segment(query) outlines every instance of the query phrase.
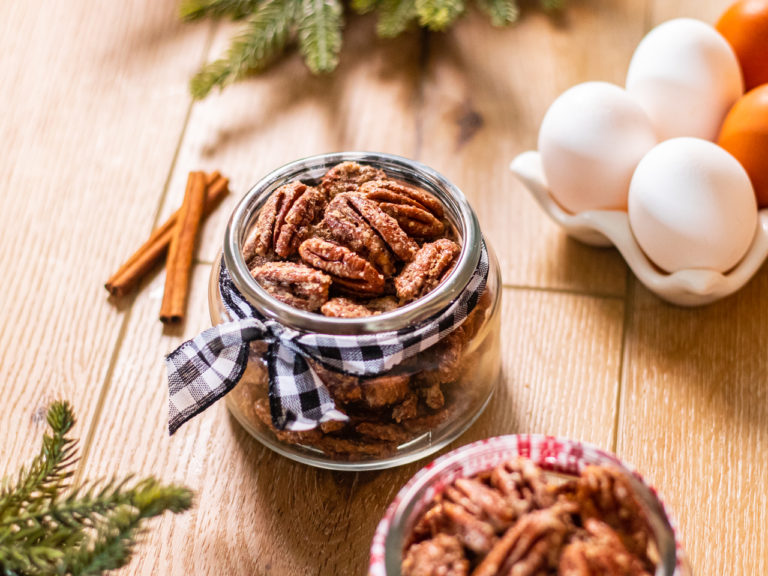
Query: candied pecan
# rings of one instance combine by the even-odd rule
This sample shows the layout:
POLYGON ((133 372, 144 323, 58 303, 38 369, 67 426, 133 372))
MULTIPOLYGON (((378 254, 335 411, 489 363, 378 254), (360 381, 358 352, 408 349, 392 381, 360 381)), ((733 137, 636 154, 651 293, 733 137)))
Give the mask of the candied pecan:
POLYGON ((635 497, 629 480, 617 468, 606 466, 586 466, 577 482, 576 499, 583 519, 595 518, 607 524, 617 532, 627 550, 641 559, 650 571, 654 563, 648 557, 650 538, 650 530, 645 513, 635 497))
POLYGON ((609 525, 594 519, 588 519, 585 524, 585 534, 576 536, 564 549, 560 560, 558 576, 651 576, 639 559, 628 552, 616 532, 609 525))
POLYGON ((469 572, 469 562, 466 558, 461 544, 457 538, 442 533, 432 539, 411 545, 406 554, 402 564, 402 576, 467 576, 469 572))
POLYGON ((280 257, 287 258, 296 252, 300 243, 309 235, 312 223, 322 210, 324 204, 322 194, 315 187, 309 187, 298 181, 293 181, 281 187, 274 192, 262 208, 255 225, 243 247, 244 259, 249 263, 257 256, 266 256, 272 251, 280 257))
POLYGON ((418 355, 414 360, 415 364, 422 368, 414 377, 414 387, 433 387, 437 385, 444 384, 457 380, 461 371, 463 352, 467 339, 461 326, 439 342, 418 355))
POLYGON ((489 552, 496 541, 496 533, 492 525, 469 512, 462 506, 449 501, 444 501, 431 508, 422 518, 423 527, 420 529, 428 528, 429 532, 434 535, 441 533, 452 535, 457 537, 465 547, 477 554, 485 554, 489 552))
POLYGON ((359 378, 331 370, 326 368, 319 363, 310 360, 309 363, 321 381, 325 384, 334 400, 338 403, 346 404, 362 400, 362 390, 359 382, 359 378))
POLYGON ((385 296, 369 300, 365 303, 366 307, 378 313, 383 313, 392 311, 398 308, 398 303, 395 297, 391 296, 385 296))
POLYGON ((399 423, 405 420, 415 418, 418 414, 418 398, 414 393, 409 393, 405 399, 399 404, 394 407, 392 411, 392 418, 395 422, 399 423))
POLYGON ((363 400, 370 408, 378 408, 395 404, 401 401, 406 397, 410 390, 410 376, 406 375, 386 375, 373 378, 361 379, 360 384, 362 391, 363 400))
POLYGON ((356 163, 357 162, 348 161, 336 165, 327 172, 322 179, 319 188, 325 195, 329 199, 342 192, 352 192, 357 190, 360 185, 368 181, 382 179, 386 178, 386 174, 382 170, 369 166, 356 163))
MULTIPOLYGON (((395 219, 383 211, 376 202, 371 201, 361 194, 344 194, 344 198, 359 214, 380 236, 396 257, 403 261, 408 262, 413 258, 418 249, 418 245, 406 234, 395 219)), ((335 200, 343 197, 340 195, 335 200)))
POLYGON ((432 194, 422 189, 404 183, 389 179, 382 179, 368 181, 360 187, 360 192, 364 194, 369 198, 378 202, 382 202, 401 205, 409 205, 423 208, 437 218, 442 218, 444 214, 442 203, 432 194))
POLYGON ((445 403, 445 398, 439 383, 433 385, 425 388, 418 389, 419 395, 423 398, 426 405, 430 408, 435 410, 441 408, 445 403))
POLYGON ((269 262, 251 271, 253 278, 272 296, 280 301, 300 309, 312 311, 319 309, 327 300, 331 279, 328 275, 302 264, 290 262, 269 262))
POLYGON ((352 318, 367 317, 380 313, 371 309, 365 305, 349 298, 341 297, 336 297, 327 301, 321 308, 321 313, 327 317, 352 318))
POLYGON ((388 276, 392 275, 395 269, 393 256, 386 242, 365 218, 358 211, 350 201, 351 194, 344 193, 339 195, 330 202, 325 211, 322 223, 322 235, 327 235, 333 240, 347 247, 372 263, 379 271, 388 276))
POLYGON ((535 509, 551 506, 555 501, 555 497, 549 489, 543 471, 528 459, 520 458, 519 459, 505 462, 492 470, 489 480, 492 486, 499 491, 516 511, 518 517, 535 509))
POLYGON ((371 457, 383 457, 388 456, 395 452, 398 444, 390 441, 376 440, 369 438, 362 440, 358 440, 330 435, 322 435, 317 440, 311 443, 312 446, 321 450, 327 454, 332 456, 349 460, 365 459, 371 457))
POLYGON ((523 516, 503 535, 473 572, 473 576, 495 576, 499 574, 514 574, 518 576, 535 576, 557 568, 559 557, 566 540, 575 530, 570 515, 576 511, 576 505, 561 503, 549 508, 535 511, 523 516))
POLYGON ((318 238, 311 238, 304 241, 299 248, 299 253, 302 259, 309 264, 331 275, 335 285, 350 293, 360 295, 379 294, 385 289, 385 279, 370 263, 347 248, 318 238))
POLYGON ((454 483, 451 493, 446 490, 446 496, 470 510, 470 506, 474 507, 474 513, 491 524, 498 533, 510 527, 517 518, 517 510, 498 492, 478 480, 469 478, 459 478, 454 483))
POLYGON ((254 403, 254 411, 258 417, 271 431, 279 441, 291 444, 305 444, 314 445, 322 439, 323 435, 320 429, 313 429, 305 431, 297 431, 279 430, 275 428, 273 423, 268 399, 260 399, 254 403))
POLYGON ((380 202, 379 205, 384 212, 396 220, 402 229, 409 235, 420 238, 431 238, 441 235, 445 229, 445 225, 429 212, 421 207, 404 204, 397 204, 384 202, 380 202))
POLYGON ((412 435, 396 424, 390 423, 389 424, 376 422, 365 421, 360 423, 355 426, 355 430, 362 436, 401 444, 411 439, 412 435))
POLYGON ((419 249, 411 262, 407 263, 401 272, 395 279, 395 288, 402 304, 424 296, 438 285, 451 269, 460 252, 459 246, 451 240, 445 239, 439 239, 434 242, 425 244, 419 249))

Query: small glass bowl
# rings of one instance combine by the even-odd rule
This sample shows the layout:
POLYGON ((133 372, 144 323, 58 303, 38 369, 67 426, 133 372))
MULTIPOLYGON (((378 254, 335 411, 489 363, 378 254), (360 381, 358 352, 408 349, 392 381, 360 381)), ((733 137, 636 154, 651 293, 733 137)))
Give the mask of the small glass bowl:
MULTIPOLYGON (((433 170, 417 162, 392 155, 357 152, 345 152, 316 156, 291 163, 267 175, 248 192, 235 208, 226 231, 222 253, 213 267, 209 288, 210 315, 214 325, 231 320, 222 302, 218 284, 220 264, 223 259, 236 287, 257 310, 287 327, 305 333, 338 334, 367 334, 402 329, 423 322, 446 308, 466 286, 479 262, 483 239, 476 216, 459 189, 433 170), (343 161, 353 161, 383 169, 388 176, 420 187, 432 193, 442 202, 448 219, 458 235, 461 251, 455 268, 439 286, 422 298, 392 311, 365 318, 332 318, 294 308, 273 298, 251 277, 241 251, 245 239, 265 201, 275 189, 297 178, 307 183, 318 181, 328 169, 343 161)), ((486 243, 490 265, 486 287, 474 311, 466 320, 459 345, 449 337, 381 375, 407 376, 414 390, 424 382, 438 380, 445 404, 439 408, 425 408, 421 399, 419 416, 411 419, 395 418, 394 406, 376 408, 372 417, 387 425, 387 438, 372 436, 369 428, 347 426, 343 431, 299 433, 273 430, 269 419, 268 376, 265 362, 266 344, 259 342, 251 344, 247 368, 238 385, 227 395, 226 403, 230 411, 249 433, 269 448, 291 459, 322 468, 341 470, 373 470, 402 465, 434 453, 456 438, 472 424, 488 403, 500 375, 500 309, 501 283, 498 263, 491 247, 486 243)), ((336 402, 358 421, 369 417, 371 408, 336 397, 336 402)), ((322 371, 321 379, 350 377, 322 371)))
POLYGON ((650 523, 660 560, 654 576, 690 576, 690 570, 682 548, 677 540, 673 523, 656 491, 630 466, 620 461, 615 455, 602 451, 593 445, 551 436, 533 434, 529 435, 510 435, 488 438, 456 449, 433 461, 420 471, 400 490, 377 527, 370 551, 369 576, 400 576, 405 544, 415 523, 436 495, 458 478, 472 476, 491 469, 510 459, 524 456, 545 471, 548 477, 560 479, 577 476, 584 467, 591 464, 613 466, 625 473, 650 523))

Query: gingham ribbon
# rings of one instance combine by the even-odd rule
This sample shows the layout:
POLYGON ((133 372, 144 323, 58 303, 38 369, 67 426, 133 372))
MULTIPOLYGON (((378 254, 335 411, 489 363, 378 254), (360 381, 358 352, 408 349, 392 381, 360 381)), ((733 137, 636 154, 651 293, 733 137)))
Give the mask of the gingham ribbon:
POLYGON ((295 331, 261 314, 249 304, 235 286, 222 261, 219 288, 225 308, 233 320, 210 328, 182 345, 166 357, 169 386, 169 430, 171 435, 184 423, 207 408, 230 391, 242 377, 248 360, 249 342, 264 341, 269 344, 266 359, 269 376, 269 395, 272 419, 276 428, 298 431, 312 429, 323 421, 348 419, 336 407, 330 393, 306 359, 311 359, 332 370, 357 376, 376 376, 434 345, 461 325, 476 305, 485 288, 489 269, 487 249, 483 243, 479 262, 468 284, 451 304, 435 316, 419 324, 395 331, 361 335, 330 335, 295 331))

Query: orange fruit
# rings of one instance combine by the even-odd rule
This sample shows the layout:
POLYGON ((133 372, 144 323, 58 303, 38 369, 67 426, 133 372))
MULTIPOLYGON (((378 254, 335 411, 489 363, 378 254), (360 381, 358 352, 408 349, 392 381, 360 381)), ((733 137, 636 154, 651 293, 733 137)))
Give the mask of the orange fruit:
POLYGON ((741 65, 746 91, 763 84, 768 83, 768 0, 739 0, 733 4, 723 13, 716 26, 717 30, 723 35, 733 48, 741 65))
POLYGON ((759 207, 768 206, 768 84, 764 84, 741 97, 728 113, 721 129, 718 144, 736 158, 746 170, 754 187, 759 207))

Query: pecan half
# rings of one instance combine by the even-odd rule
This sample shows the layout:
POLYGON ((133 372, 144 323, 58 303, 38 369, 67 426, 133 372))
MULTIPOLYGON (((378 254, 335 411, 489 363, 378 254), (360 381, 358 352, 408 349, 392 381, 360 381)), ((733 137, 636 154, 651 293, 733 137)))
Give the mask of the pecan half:
POLYGON ((594 519, 588 519, 585 524, 585 533, 576 537, 563 550, 560 562, 558 576, 651 576, 639 559, 628 552, 616 532, 606 524, 594 519))
POLYGON ((492 525, 471 513, 462 506, 449 501, 443 501, 432 508, 424 515, 415 530, 417 533, 427 531, 433 535, 441 533, 455 536, 467 548, 477 554, 485 554, 490 551, 497 539, 495 530, 492 525))
POLYGON ((490 475, 490 484, 500 492, 515 510, 518 517, 533 510, 550 506, 555 503, 555 496, 550 490, 542 470, 529 460, 520 458, 516 460, 508 461, 494 468, 490 475))
POLYGON ((437 218, 442 218, 444 214, 442 203, 434 196, 425 190, 390 179, 381 179, 367 182, 360 187, 360 192, 364 194, 369 198, 376 201, 401 205, 409 205, 423 208, 437 218))
POLYGON ((331 284, 331 278, 322 272, 301 264, 290 262, 269 262, 251 270, 252 277, 271 295, 282 302, 303 310, 314 311, 319 309, 328 299, 328 291, 331 284))
POLYGON ((469 572, 469 562, 465 557, 463 548, 456 537, 440 534, 433 539, 414 544, 408 549, 402 564, 402 576, 467 576, 469 572))
POLYGON ((406 303, 421 297, 435 288, 451 270, 460 252, 459 246, 451 240, 445 239, 440 239, 433 242, 424 244, 415 255, 412 261, 406 264, 401 272, 395 279, 396 292, 402 303, 406 303))
POLYGON ((346 404, 362 400, 362 391, 358 377, 334 371, 326 368, 318 362, 310 360, 309 362, 317 375, 326 386, 335 402, 342 404, 346 404))
POLYGON ((373 265, 347 248, 318 238, 311 238, 304 241, 299 248, 299 254, 306 263, 331 275, 334 285, 339 287, 354 295, 377 295, 383 293, 385 286, 385 279, 373 265))
POLYGON ((328 300, 321 308, 321 313, 326 316, 330 317, 347 318, 353 318, 368 317, 379 313, 363 304, 351 299, 343 297, 338 297, 328 300))
POLYGON ((549 508, 532 512, 521 517, 514 526, 507 531, 502 538, 498 541, 473 572, 473 576, 496 576, 500 574, 514 574, 518 576, 535 576, 557 568, 560 555, 566 540, 575 530, 570 515, 576 511, 576 505, 561 503, 549 508))
POLYGON ((654 565, 648 555, 650 539, 650 530, 644 511, 636 499, 628 479, 620 472, 614 468, 606 466, 587 466, 582 472, 577 484, 576 499, 583 519, 595 518, 607 524, 616 531, 628 551, 641 559, 650 572, 654 565))
POLYGON ((317 188, 309 187, 298 181, 293 181, 277 189, 261 209, 255 225, 245 242, 243 249, 244 258, 248 264, 257 256, 267 256, 271 251, 283 258, 287 258, 296 252, 300 243, 310 234, 312 224, 324 206, 323 196, 317 188))
POLYGON ((386 242, 382 238, 350 202, 350 194, 343 193, 336 196, 327 206, 322 223, 323 233, 328 235, 331 239, 347 247, 372 263, 381 272, 387 276, 393 275, 395 269, 393 256, 386 242))
POLYGON ((381 170, 365 165, 361 165, 355 162, 350 161, 339 164, 330 169, 322 179, 319 188, 329 200, 339 193, 356 191, 360 185, 368 181, 382 179, 386 178, 386 174, 381 170))
POLYGON ((373 378, 361 379, 360 383, 363 399, 368 406, 372 408, 378 408, 395 404, 403 400, 407 396, 410 391, 410 376, 406 375, 386 375, 373 378))
POLYGON ((412 259, 418 249, 418 245, 405 232, 399 225, 397 221, 382 210, 377 203, 370 200, 360 194, 349 194, 346 199, 365 220, 381 237, 396 257, 403 261, 408 262, 412 259))

